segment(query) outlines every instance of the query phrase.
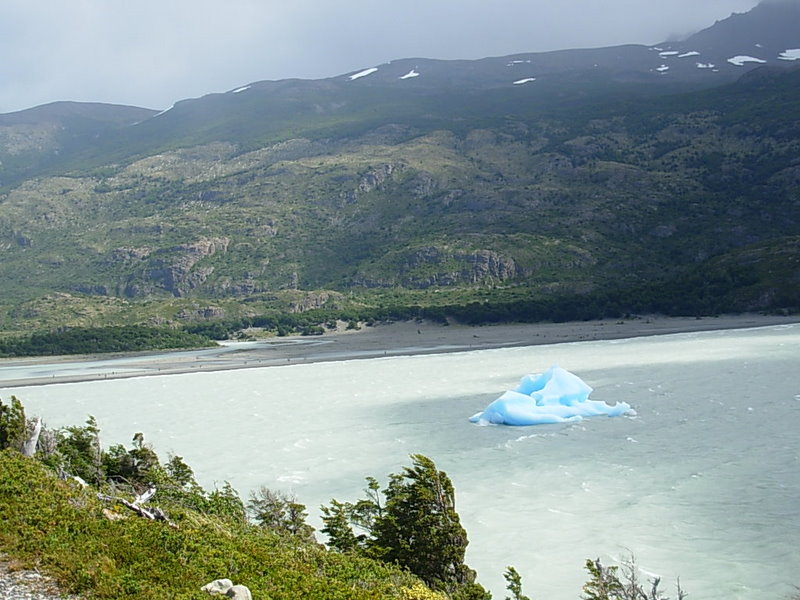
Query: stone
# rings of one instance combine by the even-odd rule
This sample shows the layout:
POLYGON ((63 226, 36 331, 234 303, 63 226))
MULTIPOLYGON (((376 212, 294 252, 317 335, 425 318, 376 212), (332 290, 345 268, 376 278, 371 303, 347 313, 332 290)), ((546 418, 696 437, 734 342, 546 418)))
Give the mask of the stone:
POLYGON ((201 591, 204 591, 212 595, 217 594, 222 595, 235 600, 252 600, 252 596, 248 587, 240 584, 234 585, 231 580, 226 578, 215 580, 201 587, 201 591))
POLYGON ((226 593, 226 597, 236 600, 252 600, 252 596, 250 591, 248 587, 243 585, 233 585, 226 593))
POLYGON ((204 591, 212 595, 216 594, 225 595, 233 586, 231 579, 217 579, 201 587, 201 591, 204 591))

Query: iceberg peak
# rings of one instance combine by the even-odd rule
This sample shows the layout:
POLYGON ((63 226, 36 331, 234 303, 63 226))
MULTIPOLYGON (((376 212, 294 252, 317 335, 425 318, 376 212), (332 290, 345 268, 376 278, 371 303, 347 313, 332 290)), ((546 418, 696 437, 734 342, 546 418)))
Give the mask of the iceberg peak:
POLYGON ((482 425, 499 424, 520 426, 531 425, 575 422, 587 417, 603 415, 608 416, 616 416, 635 413, 627 403, 619 402, 612 406, 602 401, 595 401, 588 398, 593 389, 577 376, 558 366, 554 365, 544 373, 524 376, 516 388, 508 391, 488 405, 486 409, 472 416, 469 421, 482 425))

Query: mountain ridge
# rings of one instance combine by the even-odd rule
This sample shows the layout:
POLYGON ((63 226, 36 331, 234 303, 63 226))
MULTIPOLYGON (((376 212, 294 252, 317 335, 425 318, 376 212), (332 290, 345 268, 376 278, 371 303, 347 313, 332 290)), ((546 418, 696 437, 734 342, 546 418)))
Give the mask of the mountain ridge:
MULTIPOLYGON (((316 79, 289 78, 277 80, 260 80, 241 85, 224 92, 213 92, 200 97, 176 100, 171 108, 180 103, 196 101, 208 96, 242 93, 255 86, 299 82, 313 82, 347 80, 375 81, 376 77, 366 78, 374 72, 380 72, 382 68, 392 68, 394 78, 417 84, 426 80, 420 73, 415 73, 414 64, 423 63, 432 65, 463 66, 473 67, 482 63, 524 67, 532 59, 542 59, 544 64, 535 68, 543 68, 545 73, 567 66, 585 67, 587 63, 584 58, 597 54, 609 61, 611 56, 623 49, 631 49, 664 52, 675 52, 675 46, 701 45, 716 52, 715 58, 721 68, 728 68, 722 55, 734 56, 761 44, 750 40, 743 41, 741 37, 750 38, 762 25, 769 30, 761 37, 768 38, 769 45, 762 48, 765 52, 763 58, 769 65, 778 59, 780 53, 799 43, 795 25, 800 16, 800 4, 792 0, 764 0, 746 13, 734 13, 710 26, 682 40, 670 40, 650 45, 627 43, 610 46, 563 49, 549 51, 523 52, 478 59, 441 59, 417 57, 395 59, 383 64, 316 79), (727 42, 726 48, 714 48, 720 40, 727 42), (401 65, 402 74, 398 76, 394 73, 396 65, 401 65), (372 71, 369 75, 358 76, 366 71, 372 71), (732 37, 738 41, 731 47, 732 37), (791 39, 794 43, 784 43, 791 39)), ((0 122, 4 116, 17 115, 59 104, 82 104, 100 106, 101 103, 77 103, 56 101, 47 104, 0 115, 0 122)), ((656 61, 649 61, 647 72, 658 73, 656 61)), ((508 77, 498 76, 498 82, 508 83, 508 77)), ((153 115, 167 113, 170 109, 159 111, 151 110, 153 115)), ((437 82, 440 87, 447 79, 437 82)))
MULTIPOLYGON (((458 63, 409 59, 366 73, 367 69, 328 79, 263 82, 178 103, 160 114, 129 106, 103 109, 65 104, 39 109, 63 120, 80 117, 72 129, 51 128, 29 152, 10 153, 7 141, 21 123, 0 119, 0 272, 7 327, 29 311, 20 307, 53 293, 83 296, 87 301, 158 302, 184 306, 164 320, 180 319, 186 306, 234 301, 247 303, 326 288, 340 293, 314 296, 342 301, 342 292, 364 294, 461 290, 462 296, 584 294, 654 285, 683 289, 681 280, 700 282, 713 273, 720 305, 753 311, 791 306, 796 270, 795 237, 800 229, 800 68, 792 61, 732 64, 717 74, 690 64, 700 59, 672 41, 672 48, 627 46, 602 50, 606 61, 584 68, 593 51, 562 51, 548 55, 553 71, 532 73, 525 56, 458 63), (424 79, 438 69, 453 85, 431 87, 424 79), (696 72, 730 80, 713 86, 697 84, 696 72), (610 67, 629 64, 633 55, 646 66, 632 72, 610 67), (660 73, 652 65, 664 62, 674 66, 660 73)), ((773 38, 786 52, 800 44, 773 38)))
MULTIPOLYGON (((649 96, 713 87, 728 83, 761 64, 788 66, 792 61, 779 59, 780 53, 797 50, 785 58, 800 58, 800 37, 791 25, 800 21, 800 4, 788 2, 761 3, 747 13, 732 15, 680 42, 667 42, 652 46, 631 44, 601 48, 588 48, 517 54, 473 60, 404 59, 323 79, 290 79, 251 82, 231 90, 177 101, 167 110, 158 112, 116 105, 111 109, 87 102, 81 110, 84 114, 96 108, 94 131, 86 128, 88 121, 82 122, 76 135, 69 135, 76 125, 67 118, 37 120, 41 128, 50 123, 61 127, 71 141, 68 152, 80 155, 78 163, 97 149, 101 159, 127 160, 123 148, 129 146, 133 157, 175 146, 226 140, 254 147, 262 142, 291 137, 299 119, 322 123, 324 115, 340 116, 352 108, 351 119, 362 119, 374 104, 396 105, 411 97, 435 107, 452 102, 446 95, 494 90, 509 92, 506 102, 552 104, 568 97, 624 92, 649 96), (116 128, 110 127, 103 112, 139 110, 134 128, 129 122, 118 122, 116 128), (756 54, 752 39, 769 36, 769 43, 762 44, 764 53, 749 60, 747 53, 756 54), (774 34, 758 35, 765 26, 774 34), (279 122, 285 121, 289 125, 281 130, 279 122)), ((12 144, 22 136, 11 124, 21 119, 34 122, 49 109, 36 107, 0 116, 0 186, 12 183, 44 166, 69 169, 77 163, 64 155, 64 142, 52 135, 18 160, 19 149, 12 144), (57 150, 60 156, 45 155, 57 150)))

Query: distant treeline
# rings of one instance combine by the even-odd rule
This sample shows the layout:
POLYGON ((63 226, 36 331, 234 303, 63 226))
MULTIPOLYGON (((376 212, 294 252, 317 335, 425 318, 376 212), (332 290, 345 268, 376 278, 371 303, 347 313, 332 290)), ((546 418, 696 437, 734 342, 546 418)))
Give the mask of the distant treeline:
POLYGON ((218 320, 184 325, 184 331, 203 336, 211 340, 226 339, 243 330, 254 328, 264 329, 280 336, 296 334, 305 335, 322 335, 326 328, 333 329, 338 321, 346 321, 350 329, 357 329, 360 323, 371 325, 377 322, 400 321, 419 319, 428 319, 440 322, 447 322, 446 315, 436 313, 435 309, 423 308, 416 305, 403 305, 387 307, 361 307, 342 309, 314 309, 299 313, 279 313, 218 320))
MULTIPOLYGON (((511 291, 495 290, 490 299, 477 301, 470 298, 438 306, 402 303, 402 298, 392 305, 313 309, 300 313, 275 313, 187 324, 177 329, 137 326, 68 328, 0 341, 0 356, 33 356, 157 350, 208 346, 214 340, 242 337, 247 329, 258 328, 279 335, 319 335, 343 321, 352 329, 380 322, 426 320, 443 324, 455 322, 467 325, 510 323, 585 321, 605 318, 618 319, 633 314, 660 314, 668 316, 703 316, 752 311, 752 303, 742 295, 742 290, 758 287, 759 279, 753 271, 740 265, 710 270, 696 270, 676 279, 613 290, 603 290, 581 295, 526 296, 520 288, 511 291)), ((770 305, 783 312, 794 313, 800 311, 800 287, 772 291, 770 305)))
POLYGON ((233 338, 249 328, 260 328, 281 336, 294 334, 309 335, 322 335, 326 328, 333 329, 338 321, 348 322, 348 328, 357 328, 361 322, 369 326, 378 323, 415 320, 425 320, 445 325, 452 322, 468 325, 481 325, 503 323, 584 321, 605 318, 621 318, 627 314, 641 312, 657 312, 665 314, 714 314, 693 306, 691 310, 668 311, 656 309, 663 303, 651 302, 638 302, 632 305, 627 298, 615 298, 611 294, 583 296, 563 296, 543 298, 527 298, 507 300, 471 301, 458 304, 448 304, 440 306, 400 305, 373 307, 354 307, 343 309, 314 309, 301 313, 266 315, 225 319, 184 325, 184 330, 214 340, 233 338))
POLYGON ((39 332, 26 336, 0 340, 0 356, 10 357, 17 356, 43 356, 136 351, 204 347, 212 344, 207 337, 190 333, 184 330, 138 326, 127 326, 67 328, 48 332, 39 332))
MULTIPOLYGON (((743 269, 727 269, 715 273, 699 272, 668 282, 644 284, 623 289, 598 291, 583 295, 561 295, 542 297, 510 297, 433 306, 422 306, 414 304, 371 307, 367 306, 338 309, 315 309, 300 313, 264 315, 220 320, 186 325, 184 330, 213 339, 227 339, 249 328, 262 328, 280 335, 296 334, 313 335, 324 333, 325 327, 332 328, 337 321, 346 321, 352 329, 360 323, 372 324, 379 322, 427 320, 444 324, 454 322, 470 325, 522 322, 554 322, 583 321, 608 318, 617 319, 633 314, 660 314, 668 316, 709 316, 753 310, 738 295, 737 291, 757 281, 753 274, 743 269)), ((800 289, 796 294, 780 299, 784 311, 793 312, 800 310, 800 289)))

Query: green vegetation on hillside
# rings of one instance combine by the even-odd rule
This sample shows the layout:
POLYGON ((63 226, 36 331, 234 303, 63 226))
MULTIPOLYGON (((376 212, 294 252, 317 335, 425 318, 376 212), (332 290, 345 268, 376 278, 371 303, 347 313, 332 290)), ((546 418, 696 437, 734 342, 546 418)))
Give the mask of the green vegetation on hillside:
POLYGON ((199 599, 207 597, 199 587, 224 575, 248 586, 256 598, 288 599, 305 598, 403 598, 403 590, 415 588, 416 580, 394 567, 370 560, 328 552, 319 545, 288 539, 270 530, 249 524, 242 519, 188 509, 167 500, 157 501, 177 526, 126 515, 121 504, 109 508, 122 519, 111 520, 105 512, 109 507, 97 499, 95 490, 59 480, 39 464, 7 450, 0 453, 0 501, 2 508, 0 546, 23 566, 36 566, 58 580, 67 591, 97 598, 119 599, 199 599))
MULTIPOLYGON (((492 596, 475 582, 475 573, 463 561, 468 539, 455 510, 453 482, 426 456, 412 455, 412 466, 389 476, 389 484, 382 492, 376 479, 368 477, 367 497, 354 503, 337 502, 322 508, 330 550, 315 541, 312 528, 305 523, 305 507, 289 495, 263 487, 252 493, 246 506, 228 483, 210 492, 197 485, 192 469, 177 455, 163 462, 139 433, 134 434, 131 448, 118 444, 106 450, 100 446, 98 425, 92 416, 83 425, 54 430, 41 428, 34 452, 26 442, 38 426, 27 419, 22 403, 13 396, 7 405, 0 400, 0 550, 18 568, 36 568, 54 578, 65 591, 97 599, 183 600, 207 598, 199 587, 222 576, 249 587, 255 599, 310 599, 489 600, 492 596), (32 457, 20 453, 26 445, 32 457)), ((599 560, 586 562, 590 578, 583 589, 592 600, 669 600, 658 588, 659 579, 643 586, 632 558, 621 567, 602 565, 599 560)), ((513 600, 530 600, 522 594, 522 579, 512 566, 504 574, 513 600)), ((684 597, 679 585, 678 600, 684 597)))
MULTIPOLYGON (((623 287, 609 287, 580 293, 554 292, 542 293, 527 286, 465 289, 406 290, 399 288, 346 295, 334 293, 292 294, 293 300, 257 299, 244 303, 216 301, 204 307, 196 302, 149 301, 119 305, 102 301, 100 305, 91 297, 69 296, 32 312, 32 317, 13 319, 16 329, 42 327, 40 315, 51 307, 55 314, 63 313, 67 305, 79 325, 88 313, 97 325, 62 327, 0 338, 0 356, 32 356, 154 350, 203 347, 219 340, 278 335, 319 335, 342 326, 353 329, 382 322, 425 320, 445 324, 452 322, 469 325, 523 322, 559 322, 616 319, 635 314, 660 314, 670 316, 713 316, 725 313, 757 311, 790 314, 800 312, 800 286, 794 285, 800 275, 800 239, 793 237, 766 244, 754 245, 685 270, 670 277, 623 287), (140 320, 144 316, 170 323, 171 328, 118 323, 140 320), (315 299, 303 310, 303 298, 315 299), (189 311, 186 306, 201 306, 189 311)), ((62 316, 60 320, 69 324, 69 319, 62 316)))
POLYGON ((699 92, 647 94, 635 85, 610 85, 603 94, 529 93, 506 89, 476 90, 467 97, 452 90, 389 94, 386 88, 302 83, 268 86, 254 95, 221 95, 180 104, 166 114, 125 130, 138 142, 130 147, 110 136, 57 171, 42 171, 0 192, 0 314, 5 332, 29 317, 37 330, 55 320, 60 325, 183 324, 189 321, 260 316, 267 298, 334 289, 335 301, 287 307, 289 312, 344 304, 369 306, 368 298, 397 293, 397 306, 419 304, 412 299, 420 292, 462 295, 453 305, 508 305, 509 294, 535 303, 595 304, 593 298, 617 295, 619 310, 634 313, 638 304, 666 313, 797 309, 800 151, 800 69, 754 72, 735 84, 699 92), (170 309, 180 303, 229 305, 225 315, 186 314, 170 309), (92 308, 59 321, 62 303, 76 298, 92 308), (126 323, 93 321, 94 309, 127 313, 126 323), (160 314, 147 303, 162 303, 160 314), (203 128, 184 131, 198 121, 203 128))
POLYGON ((121 326, 117 327, 68 328, 47 332, 36 332, 24 337, 0 339, 0 357, 23 356, 49 356, 73 354, 83 354, 195 348, 213 345, 206 337, 180 330, 139 326, 121 326))
MULTIPOLYGON (((36 461, 15 452, 15 440, 8 440, 0 450, 0 548, 22 566, 35 566, 54 576, 67 591, 97 598, 177 599, 204 598, 199 586, 224 576, 249 586, 255 598, 288 599, 305 598, 401 598, 408 600, 438 597, 417 593, 424 588, 419 580, 391 564, 329 551, 309 538, 247 521, 244 504, 229 484, 208 493, 195 482, 191 469, 176 455, 163 464, 138 433, 130 450, 119 445, 103 451, 99 446, 97 425, 91 417, 84 426, 42 432, 36 461), (98 490, 107 497, 132 499, 154 485, 157 489, 155 501, 171 522, 142 519, 117 501, 101 501, 98 490), (56 471, 91 482, 89 486, 56 477, 56 471)), ((0 402, 0 433, 20 419, 5 419, 7 407, 0 402)), ((12 398, 13 416, 18 417, 22 406, 12 398)))
POLYGON ((445 592, 454 599, 467 600, 489 600, 491 596, 479 585, 475 583, 476 573, 463 562, 468 543, 466 532, 462 526, 455 508, 454 488, 446 474, 438 470, 432 460, 422 455, 412 455, 412 467, 406 467, 402 473, 391 475, 388 486, 381 492, 375 478, 368 477, 367 498, 353 503, 342 503, 332 499, 330 507, 322 507, 325 526, 322 531, 328 535, 330 546, 338 551, 373 557, 383 561, 400 565, 419 577, 434 590, 445 592), (354 534, 353 526, 366 533, 354 534))

